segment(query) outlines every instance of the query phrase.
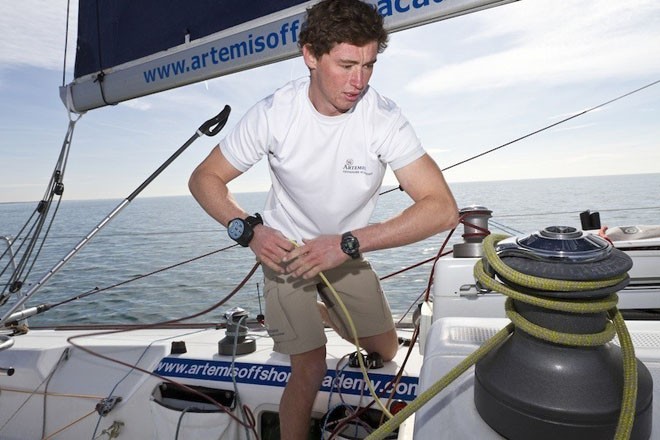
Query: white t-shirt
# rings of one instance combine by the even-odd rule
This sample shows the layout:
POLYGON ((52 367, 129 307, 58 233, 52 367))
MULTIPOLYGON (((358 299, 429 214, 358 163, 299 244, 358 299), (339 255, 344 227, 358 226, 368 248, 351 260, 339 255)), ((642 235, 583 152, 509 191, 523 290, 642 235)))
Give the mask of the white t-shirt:
POLYGON ((338 234, 366 226, 374 210, 387 165, 396 170, 421 157, 425 152, 413 129, 396 104, 379 94, 371 86, 350 112, 336 116, 325 116, 316 111, 308 97, 309 77, 290 82, 253 106, 218 145, 225 157, 238 171, 245 172, 267 154, 272 184, 262 216, 265 224, 280 231, 287 237, 298 241, 326 234, 338 234))

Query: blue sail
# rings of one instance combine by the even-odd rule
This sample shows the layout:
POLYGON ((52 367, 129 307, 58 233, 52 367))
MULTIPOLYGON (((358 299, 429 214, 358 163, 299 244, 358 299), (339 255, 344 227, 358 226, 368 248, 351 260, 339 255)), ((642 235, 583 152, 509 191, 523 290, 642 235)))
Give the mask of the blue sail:
MULTIPOLYGON (((142 0, 138 2, 127 0, 80 0, 79 11, 78 40, 73 81, 60 89, 61 98, 68 109, 78 113, 131 99, 298 56, 297 37, 307 8, 317 1, 289 0, 239 2, 224 0, 199 0, 188 2, 168 0, 142 0)), ((469 13, 517 0, 369 0, 385 18, 386 27, 391 32, 469 13)))
POLYGON ((240 2, 233 0, 198 0, 186 2, 169 0, 142 0, 138 2, 131 0, 100 1, 94 0, 80 0, 79 5, 78 37, 74 76, 77 78, 171 49, 188 41, 194 41, 256 19, 273 14, 281 10, 307 2, 307 0, 287 0, 240 2))

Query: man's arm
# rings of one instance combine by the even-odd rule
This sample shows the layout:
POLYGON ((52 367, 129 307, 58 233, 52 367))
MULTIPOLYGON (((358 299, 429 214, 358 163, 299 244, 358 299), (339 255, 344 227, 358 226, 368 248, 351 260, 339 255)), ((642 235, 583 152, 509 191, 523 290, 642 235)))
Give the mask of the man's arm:
MULTIPOLYGON (((396 171, 395 175, 401 186, 412 199, 414 203, 396 216, 384 222, 370 225, 351 231, 360 243, 360 251, 365 252, 401 246, 416 242, 456 226, 458 219, 458 209, 454 198, 439 168, 430 156, 426 154, 410 164, 396 171)), ((319 237, 305 242, 305 245, 290 252, 285 259, 290 262, 286 269, 295 275, 310 278, 322 271, 335 267, 350 258, 340 250, 341 237, 337 235, 319 237)))
POLYGON ((188 186, 193 196, 204 210, 219 223, 226 226, 231 219, 238 217, 246 218, 247 214, 236 202, 229 191, 227 184, 232 180, 243 174, 230 164, 216 145, 207 156, 196 168, 189 179, 188 186))
POLYGON ((431 157, 426 154, 420 158, 395 172, 396 177, 404 191, 411 197, 414 203, 396 216, 382 223, 371 225, 353 232, 360 242, 360 250, 369 251, 401 246, 419 241, 441 232, 455 227, 458 221, 458 209, 452 193, 447 184, 441 171, 431 157))
MULTIPOLYGON (((226 227, 231 220, 238 217, 245 219, 248 215, 238 204, 228 189, 228 183, 242 174, 224 156, 218 147, 214 147, 208 156, 196 167, 189 180, 189 188, 193 196, 206 212, 217 221, 226 227)), ((283 256, 294 247, 280 232, 263 225, 259 225, 254 228, 254 235, 250 243, 250 247, 260 261, 277 272, 284 272, 281 263, 283 256)))

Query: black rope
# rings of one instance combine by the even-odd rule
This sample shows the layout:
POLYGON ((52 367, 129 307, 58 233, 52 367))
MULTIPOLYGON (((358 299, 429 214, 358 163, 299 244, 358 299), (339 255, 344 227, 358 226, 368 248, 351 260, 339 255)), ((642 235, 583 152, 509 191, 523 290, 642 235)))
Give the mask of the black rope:
POLYGON ((82 299, 94 294, 113 289, 114 288, 131 283, 138 280, 178 267, 201 259, 229 249, 238 246, 238 244, 234 244, 229 246, 206 253, 175 264, 158 269, 143 275, 139 275, 130 279, 102 288, 97 287, 79 295, 72 297, 50 306, 49 309, 51 309, 66 304, 75 300, 82 299))
POLYGON ((99 68, 99 72, 94 81, 98 83, 101 95, 103 102, 107 105, 117 105, 117 103, 112 103, 107 100, 105 94, 103 84, 106 75, 103 70, 102 53, 101 42, 100 19, 99 1, 98 0, 95 2, 96 8, 97 30, 97 44, 98 54, 99 68))
POLYGON ((384 191, 379 194, 380 195, 388 194, 389 193, 397 190, 398 189, 400 191, 404 191, 404 190, 399 184, 399 186, 392 188, 388 190, 384 191))
POLYGON ((117 105, 117 103, 113 103, 108 101, 106 98, 103 85, 103 82, 105 78, 105 73, 101 70, 98 75, 96 77, 94 81, 98 83, 99 84, 99 88, 103 102, 107 105, 113 105, 111 106, 117 105))

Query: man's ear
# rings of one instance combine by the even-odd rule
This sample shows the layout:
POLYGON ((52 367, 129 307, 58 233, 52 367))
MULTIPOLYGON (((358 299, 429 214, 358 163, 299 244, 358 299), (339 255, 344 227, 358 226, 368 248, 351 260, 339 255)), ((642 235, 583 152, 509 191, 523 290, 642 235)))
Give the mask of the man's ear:
POLYGON ((305 44, 302 48, 302 53, 304 61, 308 68, 311 70, 315 69, 318 61, 314 54, 312 53, 311 46, 310 44, 305 44))

